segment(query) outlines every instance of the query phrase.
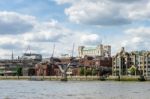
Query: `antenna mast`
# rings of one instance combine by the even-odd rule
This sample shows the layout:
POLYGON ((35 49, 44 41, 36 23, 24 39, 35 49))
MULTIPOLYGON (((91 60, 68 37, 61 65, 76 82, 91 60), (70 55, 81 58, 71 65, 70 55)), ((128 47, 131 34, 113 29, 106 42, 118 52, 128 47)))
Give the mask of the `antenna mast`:
POLYGON ((29 44, 25 52, 26 54, 29 49, 29 51, 30 55, 31 53, 30 45, 29 44))
POLYGON ((75 44, 73 42, 72 54, 71 58, 72 56, 73 58, 74 50, 74 46, 75 44))
POLYGON ((13 51, 12 49, 12 57, 11 55, 12 62, 14 60, 14 56, 13 51))
POLYGON ((53 46, 53 50, 52 54, 50 58, 50 63, 51 61, 53 65, 54 64, 54 60, 53 59, 55 48, 55 43, 53 46))
POLYGON ((53 46, 53 51, 51 57, 55 56, 54 55, 55 47, 55 43, 53 46))

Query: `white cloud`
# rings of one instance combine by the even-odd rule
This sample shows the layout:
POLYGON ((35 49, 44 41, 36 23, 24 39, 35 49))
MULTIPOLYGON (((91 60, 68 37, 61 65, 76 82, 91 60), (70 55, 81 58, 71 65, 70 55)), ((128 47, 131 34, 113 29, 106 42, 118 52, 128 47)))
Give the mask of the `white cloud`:
MULTIPOLYGON (((134 50, 149 49, 150 41, 149 39, 150 35, 150 28, 148 27, 142 26, 142 24, 138 24, 138 22, 141 23, 149 22, 150 16, 150 1, 148 0, 55 0, 60 4, 69 4, 69 8, 67 5, 67 7, 64 11, 65 13, 68 17, 71 22, 74 22, 79 24, 107 26, 112 26, 116 25, 118 26, 123 25, 127 25, 131 23, 135 23, 135 24, 140 26, 136 28, 132 28, 132 25, 128 30, 128 27, 125 28, 125 34, 122 29, 121 31, 124 33, 117 33, 111 36, 108 35, 108 41, 107 43, 111 44, 112 48, 112 52, 114 53, 118 50, 115 49, 120 49, 120 47, 125 46, 129 51, 134 50)), ((93 37, 93 38, 88 35, 92 35, 87 33, 88 34, 81 33, 83 35, 77 36, 81 38, 80 42, 81 41, 85 45, 94 43, 92 42, 97 42, 94 44, 98 44, 97 40, 95 39, 99 37, 99 35, 100 34, 95 34, 98 35, 98 36, 93 37)), ((113 32, 114 32, 112 28, 111 28, 113 32)))
POLYGON ((60 4, 69 3, 70 5, 70 7, 66 8, 65 11, 66 15, 68 16, 70 21, 77 23, 79 23, 91 25, 111 26, 114 25, 122 25, 129 24, 138 20, 149 20, 150 14, 150 1, 148 0, 75 0, 77 1, 71 0, 72 1, 66 0, 56 0, 56 2, 60 4))
POLYGON ((125 31, 126 34, 131 35, 138 37, 142 37, 147 38, 148 37, 149 39, 150 35, 150 27, 139 27, 135 28, 131 28, 125 31))
POLYGON ((77 3, 73 3, 71 7, 65 9, 65 14, 69 16, 70 21, 78 23, 81 23, 95 25, 119 25, 126 24, 130 23, 130 21, 127 17, 123 15, 119 9, 120 9, 120 6, 116 5, 115 5, 112 3, 108 2, 104 2, 96 0, 92 1, 88 0, 78 0, 78 2, 77 3))
POLYGON ((54 0, 59 4, 72 3, 76 1, 77 0, 54 0))
MULTIPOLYGON (((40 53, 44 55, 45 56, 49 57, 51 54, 54 42, 56 45, 55 56, 59 56, 63 53, 71 53, 72 48, 72 44, 75 43, 75 51, 77 56, 77 49, 78 45, 97 45, 101 43, 101 38, 105 35, 91 32, 87 32, 80 30, 81 31, 76 30, 72 30, 65 27, 57 21, 53 20, 45 22, 40 22, 33 16, 24 15, 17 13, 15 14, 20 16, 19 17, 18 19, 23 20, 27 23, 31 23, 33 26, 32 30, 17 32, 19 33, 12 32, 14 33, 9 33, 9 35, 5 35, 1 34, 0 44, 0 48, 1 54, 0 52, 1 57, 5 57, 11 55, 11 51, 14 50, 14 54, 17 56, 21 56, 22 52, 23 54, 29 44, 31 48, 31 52, 36 53, 40 53)), ((125 31, 126 33, 127 34, 118 35, 112 36, 114 35, 108 35, 107 44, 110 44, 112 47, 112 53, 116 53, 116 51, 121 48, 120 47, 124 46, 131 50, 138 50, 139 48, 143 49, 148 48, 149 45, 150 29, 149 27, 140 27, 136 28, 131 28, 125 31)), ((8 20, 12 20, 15 24, 16 18, 11 18, 13 16, 9 14, 7 14, 8 20)), ((91 9, 96 9, 98 8, 88 8, 91 9)), ((106 44, 106 42, 104 39, 104 44, 106 44)), ((106 16, 107 12, 107 10, 105 14, 106 16)), ((108 10, 108 14, 109 16, 109 12, 108 10)), ((93 6, 94 7, 95 3, 93 6)))
MULTIPOLYGON (((31 49, 30 49, 32 53, 40 53, 45 56, 50 57, 54 42, 56 45, 55 56, 59 56, 63 53, 65 53, 70 54, 72 49, 72 44, 75 43, 75 52, 77 56, 77 48, 79 44, 83 41, 84 44, 89 42, 91 44, 96 44, 96 43, 99 38, 100 37, 96 34, 82 32, 71 30, 66 28, 61 24, 58 21, 54 20, 49 21, 45 22, 40 22, 35 18, 33 16, 28 16, 32 18, 33 17, 33 27, 35 27, 31 30, 24 32, 16 33, 17 31, 17 30, 12 33, 11 32, 13 31, 8 31, 10 32, 9 35, 6 35, 0 34, 1 37, 0 42, 0 49, 1 51, 0 56, 9 58, 11 54, 12 50, 14 50, 14 55, 17 56, 21 56, 26 50, 29 45, 31 49), (81 39, 81 35, 83 35, 82 37, 81 39), (6 54, 4 53, 8 53, 8 55, 6 54)), ((12 15, 8 14, 7 18, 8 17, 11 17, 9 18, 14 22, 18 20, 12 18, 12 15)), ((14 14, 19 15, 20 19, 23 19, 26 15, 25 16, 21 14, 17 13, 14 14)), ((27 21, 31 22, 31 20, 26 20, 27 24, 29 22, 27 21)), ((14 13, 12 12, 6 12, 9 13, 14 13)))
POLYGON ((150 39, 149 41, 150 36, 150 32, 148 31, 150 31, 150 27, 138 27, 136 28, 131 28, 125 31, 126 35, 122 41, 122 45, 123 45, 129 49, 130 50, 150 50, 149 45, 150 47, 150 39))
POLYGON ((101 41, 101 40, 98 34, 82 34, 80 38, 82 43, 88 45, 97 45, 99 43, 100 45, 101 41))
POLYGON ((45 52, 50 53, 48 52, 53 50, 51 49, 50 48, 50 44, 53 42, 57 43, 60 42, 61 44, 61 40, 67 36, 72 34, 71 33, 71 32, 60 24, 55 20, 53 20, 45 22, 39 22, 34 16, 24 15, 19 13, 13 12, 0 12, 0 37, 1 35, 0 44, 0 50, 4 51, 3 52, 0 53, 0 54, 2 57, 6 57, 7 56, 3 56, 5 52, 9 50, 10 54, 13 49, 17 52, 15 55, 20 56, 19 54, 22 54, 26 49, 29 44, 31 47, 32 52, 37 52, 43 54, 42 52, 45 52), (44 51, 40 52, 42 51, 40 50, 46 50, 44 51), (31 27, 27 27, 31 25, 31 27), (3 50, 7 50, 5 51, 3 50))
POLYGON ((138 37, 134 37, 134 38, 130 40, 134 43, 139 43, 143 41, 142 38, 138 37))
POLYGON ((69 33, 67 30, 68 29, 66 29, 59 24, 56 20, 53 20, 48 22, 44 22, 38 23, 37 21, 37 25, 36 23, 34 31, 32 31, 28 33, 24 34, 25 40, 28 40, 38 42, 57 42, 63 37, 70 34, 69 33))
POLYGON ((148 0, 143 0, 143 2, 138 3, 131 5, 129 5, 131 6, 127 8, 127 10, 129 18, 137 21, 138 20, 149 20, 150 16, 150 9, 149 11, 150 7, 150 1, 148 0))
POLYGON ((129 3, 127 4, 134 3, 143 1, 145 0, 110 0, 108 1, 119 3, 129 3))
POLYGON ((35 17, 26 15, 18 14, 20 13, 10 12, 3 11, 1 12, 0 13, 0 34, 19 34, 24 33, 30 31, 34 28, 34 25, 35 17))

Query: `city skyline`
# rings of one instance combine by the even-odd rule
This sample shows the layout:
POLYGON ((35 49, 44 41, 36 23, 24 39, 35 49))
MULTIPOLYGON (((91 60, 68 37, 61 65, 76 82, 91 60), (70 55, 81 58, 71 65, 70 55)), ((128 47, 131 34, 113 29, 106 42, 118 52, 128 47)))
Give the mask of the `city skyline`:
POLYGON ((45 56, 50 56, 52 53, 54 43, 56 45, 55 52, 56 56, 60 55, 63 53, 71 53, 73 43, 75 43, 75 51, 76 51, 75 55, 77 55, 77 49, 79 45, 91 46, 93 45, 95 46, 101 43, 107 44, 112 46, 112 54, 117 52, 123 45, 128 51, 135 50, 150 50, 149 45, 150 45, 149 40, 150 34, 149 29, 150 31, 150 23, 149 19, 150 11, 149 12, 150 4, 150 0, 124 0, 126 1, 118 0, 4 0, 0 2, 0 37, 1 35, 0 44, 0 52, 1 50, 0 56, 1 58, 5 57, 6 58, 10 57, 13 49, 15 56, 19 56, 24 52, 30 44, 31 50, 34 53, 39 53, 45 56))

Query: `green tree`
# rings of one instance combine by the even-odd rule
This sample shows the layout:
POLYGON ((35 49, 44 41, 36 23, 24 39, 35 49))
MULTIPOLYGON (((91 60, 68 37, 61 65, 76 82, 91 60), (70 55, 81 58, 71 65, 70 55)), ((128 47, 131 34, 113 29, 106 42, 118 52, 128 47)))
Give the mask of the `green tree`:
POLYGON ((99 72, 95 69, 97 68, 92 68, 92 75, 95 75, 99 72))
POLYGON ((86 76, 91 75, 92 75, 92 69, 87 69, 86 72, 86 76))
POLYGON ((136 68, 133 64, 128 70, 132 76, 133 75, 136 73, 136 68))
POLYGON ((84 74, 84 67, 81 67, 80 70, 80 75, 83 76, 84 74))
POLYGON ((18 76, 22 76, 22 68, 19 66, 17 66, 16 69, 17 73, 15 74, 18 76))

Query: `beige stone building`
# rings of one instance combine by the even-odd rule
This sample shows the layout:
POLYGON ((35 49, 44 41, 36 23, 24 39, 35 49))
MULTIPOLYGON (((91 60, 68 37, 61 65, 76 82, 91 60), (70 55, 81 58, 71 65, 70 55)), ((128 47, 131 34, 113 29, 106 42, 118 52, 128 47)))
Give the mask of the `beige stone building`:
POLYGON ((120 52, 119 52, 114 56, 112 58, 112 67, 113 75, 128 75, 128 71, 131 66, 135 66, 137 70, 136 73, 136 75, 139 75, 150 76, 150 51, 139 51, 125 52, 124 48, 122 48, 120 52))
POLYGON ((110 57, 111 55, 111 46, 109 45, 103 45, 101 44, 95 47, 91 47, 79 46, 78 49, 78 53, 79 57, 83 57, 87 55, 88 56, 104 56, 102 57, 106 56, 104 57, 110 57))

